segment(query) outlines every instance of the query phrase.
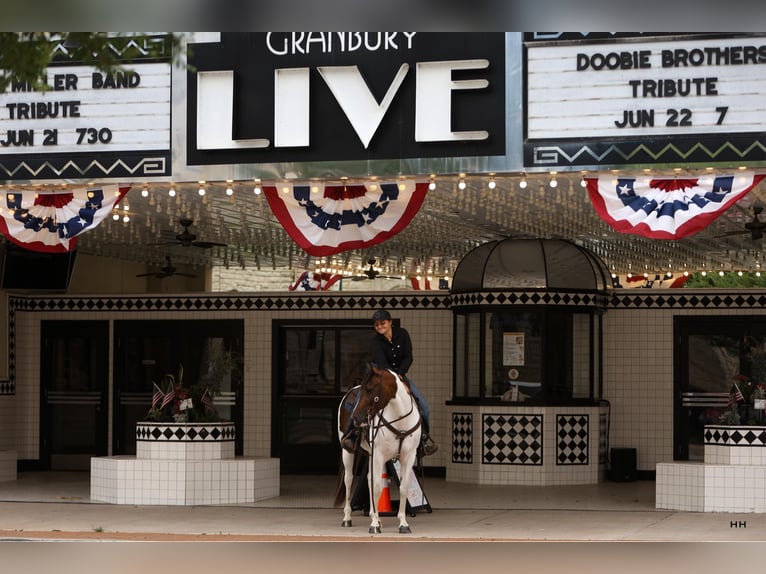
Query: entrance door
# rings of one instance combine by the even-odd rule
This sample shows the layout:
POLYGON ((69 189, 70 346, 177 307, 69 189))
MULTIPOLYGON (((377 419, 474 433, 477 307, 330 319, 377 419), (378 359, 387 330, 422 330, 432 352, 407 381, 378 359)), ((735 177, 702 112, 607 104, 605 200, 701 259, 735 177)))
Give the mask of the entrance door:
POLYGON ((55 470, 90 470, 90 457, 107 455, 108 437, 109 327, 108 321, 43 321, 41 327, 41 400, 40 461, 42 469, 55 470))
POLYGON ((272 456, 280 458, 280 469, 283 474, 334 474, 338 472, 340 449, 337 433, 337 408, 344 393, 353 386, 360 383, 366 369, 369 342, 373 333, 368 321, 347 324, 311 322, 280 322, 275 325, 274 339, 277 343, 272 421, 272 456))
POLYGON ((766 348, 766 328, 761 319, 750 317, 726 317, 706 318, 680 317, 675 320, 676 340, 679 344, 676 360, 674 420, 674 460, 704 460, 703 432, 705 424, 716 424, 726 409, 730 390, 736 376, 741 374, 749 378, 759 369, 754 367, 754 357, 763 355, 766 348))
MULTIPOLYGON (((121 455, 136 455, 136 422, 143 420, 151 406, 153 383, 161 385, 165 374, 178 375, 179 365, 183 365, 183 381, 189 385, 199 380, 207 366, 207 355, 213 347, 228 351, 241 360, 243 353, 244 322, 240 320, 158 320, 115 321, 114 328, 115 349, 114 356, 114 398, 113 453, 121 455)), ((221 384, 221 392, 213 399, 220 418, 236 422, 235 454, 243 455, 242 374, 241 363, 239 372, 225 377, 221 384)))

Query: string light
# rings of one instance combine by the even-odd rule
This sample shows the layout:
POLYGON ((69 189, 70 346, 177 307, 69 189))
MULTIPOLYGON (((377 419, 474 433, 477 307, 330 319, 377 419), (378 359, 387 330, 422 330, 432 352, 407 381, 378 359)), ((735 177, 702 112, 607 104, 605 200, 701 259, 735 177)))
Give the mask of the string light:
POLYGON ((428 188, 430 191, 434 191, 436 189, 435 176, 431 175, 429 183, 428 188))
POLYGON ((234 191, 232 185, 233 181, 231 180, 227 180, 227 187, 225 192, 227 196, 232 196, 234 191))
POLYGON ((174 187, 172 186, 171 186, 168 191, 168 195, 171 197, 175 197, 176 195, 176 191, 174 187))
POLYGON ((148 197, 149 193, 148 188, 145 186, 144 186, 141 192, 142 197, 148 197))
POLYGON ((458 187, 460 190, 464 190, 466 188, 466 184, 465 180, 463 176, 461 176, 458 186, 458 187))
POLYGON ((523 175, 522 178, 519 183, 519 187, 522 189, 524 189, 526 188, 528 184, 526 179, 523 175))
POLYGON ((254 194, 259 195, 260 195, 262 191, 261 187, 260 180, 255 180, 254 192, 254 194))
POLYGON ((488 184, 488 188, 491 189, 495 189, 496 185, 496 183, 494 177, 495 176, 491 176, 489 181, 488 184))

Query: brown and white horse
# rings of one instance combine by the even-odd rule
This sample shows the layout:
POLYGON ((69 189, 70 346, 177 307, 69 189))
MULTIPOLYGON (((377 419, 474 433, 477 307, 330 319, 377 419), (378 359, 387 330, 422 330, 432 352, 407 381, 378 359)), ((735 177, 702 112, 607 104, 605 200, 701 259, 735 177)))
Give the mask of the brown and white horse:
POLYGON ((359 421, 363 422, 362 438, 355 454, 342 448, 343 480, 339 486, 336 504, 340 503, 345 494, 343 527, 352 527, 351 512, 352 483, 354 475, 356 453, 369 455, 368 473, 367 480, 370 485, 370 513, 371 521, 369 532, 373 534, 381 532, 377 501, 382 490, 382 475, 385 471, 387 460, 398 459, 400 463, 399 502, 398 516, 400 533, 411 533, 410 528, 405 518, 407 486, 413 471, 421 438, 421 420, 418 407, 406 384, 398 375, 391 371, 370 366, 370 370, 364 383, 353 388, 344 396, 338 409, 339 436, 342 440, 352 414, 359 421), (355 405, 351 414, 349 405, 355 405))

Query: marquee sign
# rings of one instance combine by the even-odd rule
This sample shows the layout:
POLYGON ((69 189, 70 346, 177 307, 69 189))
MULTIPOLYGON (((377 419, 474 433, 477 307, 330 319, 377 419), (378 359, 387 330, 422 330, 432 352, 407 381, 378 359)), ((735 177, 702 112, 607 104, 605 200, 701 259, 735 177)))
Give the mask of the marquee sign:
POLYGON ((47 68, 48 91, 35 91, 25 83, 13 83, 0 97, 0 179, 13 179, 107 178, 116 177, 170 175, 171 123, 171 69, 170 62, 149 62, 127 62, 115 73, 105 73, 88 66, 55 63, 47 68))
POLYGON ((715 37, 708 35, 687 35, 683 37, 637 37, 606 42, 540 41, 527 37, 526 48, 527 85, 524 162, 526 166, 623 165, 629 164, 704 163, 719 161, 761 161, 766 158, 766 110, 762 103, 766 87, 766 37, 754 35, 715 37))
POLYGON ((505 155, 505 34, 501 33, 333 32, 221 33, 221 42, 191 44, 189 56, 188 91, 188 164, 263 163, 505 155))

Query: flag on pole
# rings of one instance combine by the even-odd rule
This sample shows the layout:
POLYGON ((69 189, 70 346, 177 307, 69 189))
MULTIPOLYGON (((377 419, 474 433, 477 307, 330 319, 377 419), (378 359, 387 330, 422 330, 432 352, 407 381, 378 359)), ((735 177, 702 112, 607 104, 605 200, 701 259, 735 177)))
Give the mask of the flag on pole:
POLYGON ((78 236, 100 224, 131 187, 121 187, 117 185, 106 185, 99 188, 89 188, 85 187, 56 191, 12 190, 3 192, 0 213, 0 232, 14 243, 28 250, 40 252, 63 253, 72 251, 76 246, 78 236))
POLYGON ((736 174, 714 174, 688 178, 656 178, 649 176, 621 176, 607 175, 585 179, 589 195, 596 211, 601 218, 617 231, 657 239, 675 240, 694 234, 703 229, 756 186, 766 176, 757 175, 750 171, 743 171, 736 174))
POLYGON ((201 397, 201 402, 203 406, 206 411, 216 411, 215 407, 213 403, 213 399, 209 392, 207 387, 201 397))
POLYGON ((160 408, 163 409, 170 404, 171 404, 175 397, 175 390, 172 379, 168 384, 168 390, 164 396, 160 408))
POLYGON ((728 403, 728 407, 733 407, 737 403, 741 402, 745 402, 745 398, 740 389, 736 383, 734 383, 730 391, 729 399, 728 403))
POLYGON ((164 397, 164 393, 161 389, 157 384, 153 382, 154 391, 152 398, 152 409, 157 408, 157 405, 161 404, 164 397))

